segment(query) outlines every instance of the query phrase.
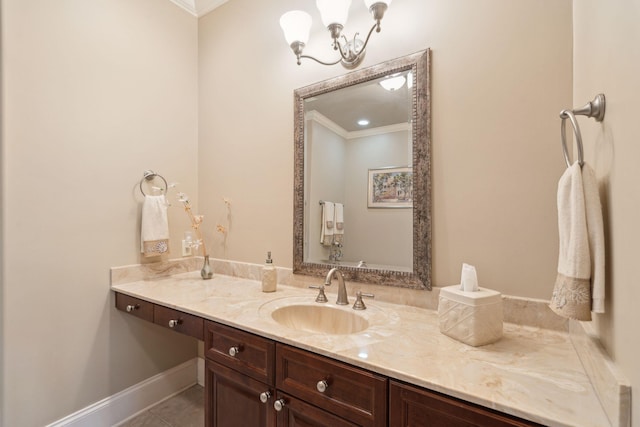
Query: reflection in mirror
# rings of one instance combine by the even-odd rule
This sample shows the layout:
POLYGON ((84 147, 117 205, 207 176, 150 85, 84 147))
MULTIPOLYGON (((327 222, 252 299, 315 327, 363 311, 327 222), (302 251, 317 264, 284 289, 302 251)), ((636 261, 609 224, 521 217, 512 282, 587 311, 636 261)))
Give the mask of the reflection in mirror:
POLYGON ((420 52, 296 90, 295 105, 294 273, 323 276, 332 266, 339 266, 347 279, 399 286, 430 289, 430 135, 429 50, 420 52))

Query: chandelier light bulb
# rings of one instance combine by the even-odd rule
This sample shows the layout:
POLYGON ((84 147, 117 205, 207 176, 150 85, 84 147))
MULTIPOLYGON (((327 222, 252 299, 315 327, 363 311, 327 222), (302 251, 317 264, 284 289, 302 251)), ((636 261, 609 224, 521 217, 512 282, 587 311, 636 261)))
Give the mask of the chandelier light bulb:
POLYGON ((320 13, 323 24, 327 27, 333 24, 344 26, 346 23, 348 16, 349 9, 351 4, 351 0, 317 0, 316 5, 320 13))
POLYGON ((282 15, 280 19, 280 25, 284 33, 285 38, 289 46, 295 42, 300 42, 304 44, 308 42, 309 35, 312 22, 311 16, 306 12, 298 10, 292 10, 282 15))

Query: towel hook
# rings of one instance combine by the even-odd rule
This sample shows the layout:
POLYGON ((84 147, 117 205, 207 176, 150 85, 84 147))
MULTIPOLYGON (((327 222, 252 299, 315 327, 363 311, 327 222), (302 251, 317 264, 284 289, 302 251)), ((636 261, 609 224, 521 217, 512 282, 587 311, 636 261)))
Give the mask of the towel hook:
POLYGON ((139 183, 139 187, 141 192, 145 197, 147 196, 143 189, 143 184, 145 181, 149 182, 156 178, 156 177, 161 179, 164 183, 164 189, 161 189, 161 191, 166 192, 168 188, 168 185, 166 179, 162 176, 156 173, 152 170, 147 170, 143 172, 143 177, 139 183))
POLYGON ((578 151, 578 161, 581 168, 584 163, 584 158, 582 138, 578 123, 575 116, 578 115, 583 115, 590 118, 594 118, 597 122, 601 122, 604 118, 605 112, 605 98, 604 94, 599 94, 590 102, 589 102, 580 108, 572 110, 563 110, 560 112, 561 124, 561 133, 563 153, 567 167, 571 166, 566 138, 566 119, 570 119, 576 139, 576 143, 578 151))

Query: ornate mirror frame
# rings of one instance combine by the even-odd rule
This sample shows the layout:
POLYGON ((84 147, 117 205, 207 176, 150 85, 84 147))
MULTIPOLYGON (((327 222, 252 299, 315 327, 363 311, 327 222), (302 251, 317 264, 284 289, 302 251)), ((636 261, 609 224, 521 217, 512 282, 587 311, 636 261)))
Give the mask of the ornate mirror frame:
POLYGON ((304 185, 305 175, 304 164, 305 154, 304 103, 305 99, 378 78, 398 72, 411 70, 414 77, 412 92, 413 185, 414 191, 413 214, 413 271, 409 272, 363 268, 337 265, 347 280, 394 286, 431 290, 431 137, 430 48, 422 51, 301 88, 294 91, 294 223, 293 231, 294 245, 293 273, 314 276, 323 276, 335 265, 304 262, 304 185))

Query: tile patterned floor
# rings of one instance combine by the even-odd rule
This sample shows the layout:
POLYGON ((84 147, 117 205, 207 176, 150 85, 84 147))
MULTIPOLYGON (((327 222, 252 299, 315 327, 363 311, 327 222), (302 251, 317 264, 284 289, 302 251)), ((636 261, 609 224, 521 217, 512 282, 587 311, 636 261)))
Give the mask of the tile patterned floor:
POLYGON ((204 390, 202 386, 194 385, 194 386, 171 398, 153 407, 141 414, 119 426, 120 427, 204 427, 204 390))

